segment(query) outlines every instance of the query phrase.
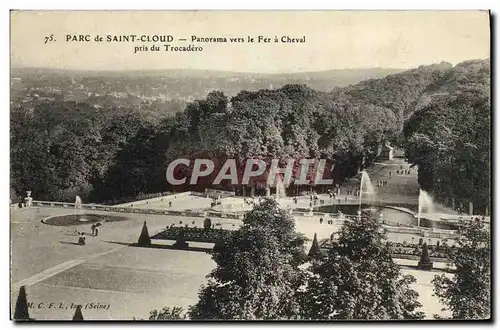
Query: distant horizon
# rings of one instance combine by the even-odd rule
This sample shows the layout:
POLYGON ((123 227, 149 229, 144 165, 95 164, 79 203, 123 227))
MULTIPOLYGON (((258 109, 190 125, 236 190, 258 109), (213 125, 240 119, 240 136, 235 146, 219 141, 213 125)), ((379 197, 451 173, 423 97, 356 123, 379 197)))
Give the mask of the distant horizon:
POLYGON ((461 63, 471 61, 481 61, 490 60, 490 56, 486 58, 474 58, 468 59, 455 63, 446 60, 442 60, 430 63, 424 63, 416 66, 406 67, 383 67, 379 66, 373 67, 369 66, 363 67, 355 67, 337 68, 309 71, 293 71, 273 72, 251 71, 241 71, 217 69, 207 69, 191 68, 187 67, 183 68, 161 68, 139 69, 86 69, 64 68, 37 66, 27 66, 11 65, 9 69, 31 69, 48 70, 89 72, 111 72, 115 73, 120 72, 143 72, 166 71, 194 71, 201 72, 205 71, 212 72, 229 73, 252 74, 272 75, 289 74, 297 74, 318 73, 332 71, 345 71, 368 70, 384 70, 405 71, 415 69, 421 66, 425 66, 438 65, 442 63, 449 63, 454 67, 461 63))

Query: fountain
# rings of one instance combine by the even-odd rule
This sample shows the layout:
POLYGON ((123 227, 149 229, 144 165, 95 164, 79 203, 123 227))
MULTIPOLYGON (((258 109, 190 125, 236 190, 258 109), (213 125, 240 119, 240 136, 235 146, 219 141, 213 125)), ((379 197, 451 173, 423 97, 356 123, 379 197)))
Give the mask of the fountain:
POLYGON ((424 190, 420 189, 419 194, 418 205, 417 226, 420 227, 420 223, 421 215, 425 210, 425 213, 434 213, 435 211, 434 203, 431 196, 426 192, 424 190))
POLYGON ((368 201, 374 202, 375 190, 375 189, 369 177, 368 173, 364 170, 361 173, 360 189, 359 196, 359 210, 358 214, 360 215, 361 213, 362 201, 362 197, 363 193, 368 196, 368 201))
POLYGON ((88 220, 86 219, 81 216, 82 212, 82 202, 81 198, 77 195, 75 198, 74 209, 74 217, 79 221, 84 222, 88 220))

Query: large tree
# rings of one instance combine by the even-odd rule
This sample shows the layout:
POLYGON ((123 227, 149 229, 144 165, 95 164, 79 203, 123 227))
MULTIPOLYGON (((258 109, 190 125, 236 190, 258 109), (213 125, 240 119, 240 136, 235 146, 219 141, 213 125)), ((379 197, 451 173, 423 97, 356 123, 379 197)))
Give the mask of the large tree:
POLYGON ((435 293, 446 307, 445 309, 450 310, 453 319, 488 319, 491 315, 491 242, 489 229, 485 227, 482 222, 476 220, 469 222, 463 223, 459 230, 459 235, 456 239, 456 246, 445 248, 449 264, 449 271, 453 274, 451 277, 444 274, 435 277, 433 281, 435 293))
POLYGON ((305 319, 377 319, 381 320, 398 319, 420 319, 425 315, 417 310, 422 305, 417 301, 418 293, 409 287, 415 280, 411 275, 402 275, 400 267, 392 260, 390 247, 385 240, 385 233, 375 215, 365 212, 360 219, 346 221, 341 230, 338 239, 326 255, 313 261, 310 270, 310 274, 306 289, 302 292, 302 304, 301 317, 305 319))
POLYGON ((474 61, 461 63, 454 70, 440 86, 435 86, 434 94, 429 93, 427 102, 407 120, 404 127, 405 145, 406 156, 409 162, 418 165, 418 180, 421 187, 443 201, 454 199, 456 205, 462 204, 465 208, 469 202, 474 202, 474 214, 484 214, 490 206, 491 146, 491 133, 490 74, 490 66, 489 61, 474 61))
POLYGON ((190 308, 190 319, 241 319, 250 320, 295 319, 299 314, 299 304, 297 300, 296 293, 301 284, 302 273, 298 266, 305 261, 304 243, 305 238, 295 232, 294 221, 290 214, 279 208, 276 202, 270 199, 266 199, 245 216, 243 226, 228 237, 221 248, 212 255, 218 266, 208 275, 209 283, 201 289, 198 302, 190 308))

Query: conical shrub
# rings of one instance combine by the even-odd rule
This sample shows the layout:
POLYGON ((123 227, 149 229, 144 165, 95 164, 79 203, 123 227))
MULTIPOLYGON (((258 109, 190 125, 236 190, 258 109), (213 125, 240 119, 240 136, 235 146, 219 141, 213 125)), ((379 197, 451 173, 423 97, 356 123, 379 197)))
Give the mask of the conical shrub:
POLYGON ((151 244, 151 239, 150 239, 146 222, 145 220, 144 222, 141 233, 138 240, 138 245, 141 246, 150 246, 151 244))
POLYGON ((210 230, 212 226, 212 222, 210 218, 205 218, 203 225, 205 230, 210 230))
POLYGON ((308 255, 310 258, 314 258, 320 256, 321 254, 321 250, 317 239, 317 235, 315 232, 311 248, 310 249, 308 255))
POLYGON ((172 246, 175 248, 188 248, 189 246, 190 245, 186 242, 184 232, 182 229, 178 234, 176 240, 176 241, 172 246))
POLYGON ((15 321, 26 320, 30 320, 29 315, 27 297, 26 293, 25 286, 21 286, 19 292, 15 307, 14 318, 15 321))
POLYGON ((82 321, 84 320, 81 309, 83 307, 80 305, 78 305, 75 311, 74 315, 72 319, 74 321, 82 321))

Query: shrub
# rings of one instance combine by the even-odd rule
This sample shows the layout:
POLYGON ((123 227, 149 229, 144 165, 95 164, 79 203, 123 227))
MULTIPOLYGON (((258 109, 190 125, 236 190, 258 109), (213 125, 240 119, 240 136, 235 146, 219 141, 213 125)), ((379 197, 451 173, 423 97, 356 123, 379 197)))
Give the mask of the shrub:
POLYGON ((433 266, 433 262, 430 260, 428 251, 428 247, 427 243, 424 243, 422 248, 422 252, 420 260, 418 264, 417 268, 423 270, 431 270, 433 266))
POLYGON ((212 222, 210 218, 205 218, 203 225, 205 230, 210 230, 212 225, 212 222))
POLYGON ((145 220, 144 222, 141 233, 138 240, 138 245, 141 246, 150 246, 151 244, 151 239, 150 239, 146 222, 145 220))

